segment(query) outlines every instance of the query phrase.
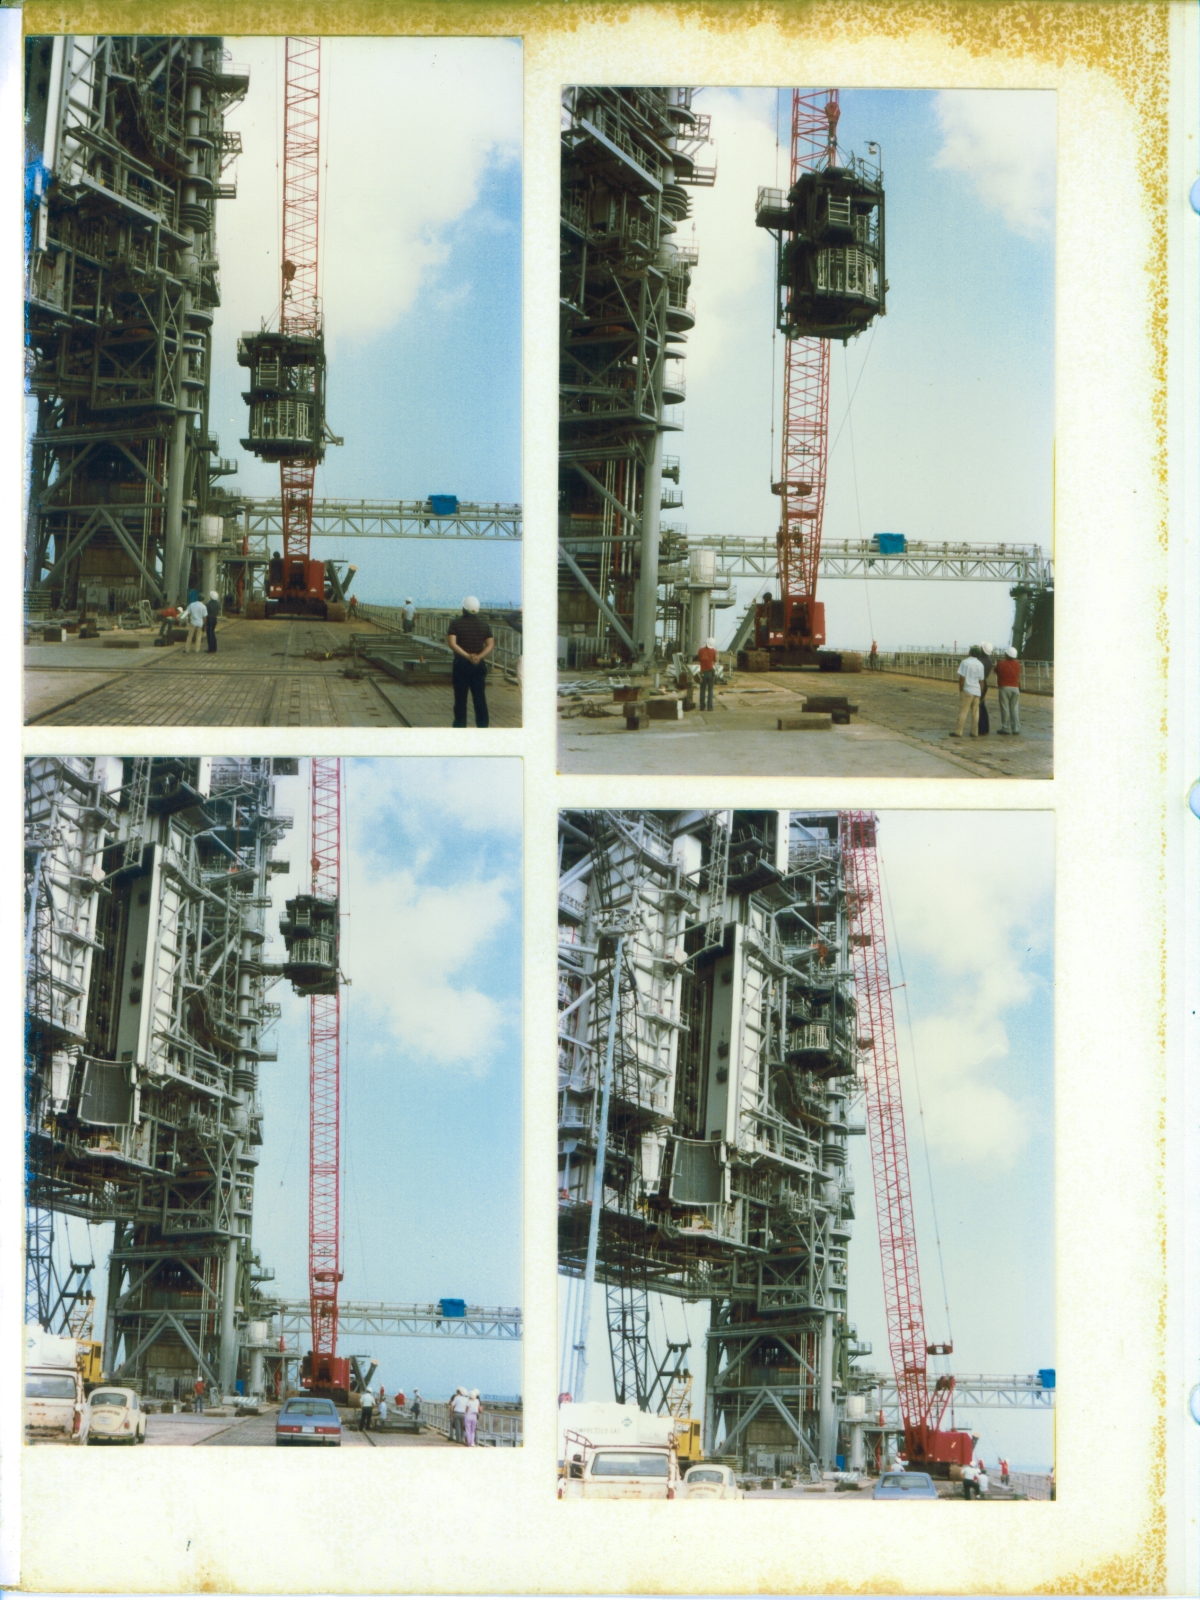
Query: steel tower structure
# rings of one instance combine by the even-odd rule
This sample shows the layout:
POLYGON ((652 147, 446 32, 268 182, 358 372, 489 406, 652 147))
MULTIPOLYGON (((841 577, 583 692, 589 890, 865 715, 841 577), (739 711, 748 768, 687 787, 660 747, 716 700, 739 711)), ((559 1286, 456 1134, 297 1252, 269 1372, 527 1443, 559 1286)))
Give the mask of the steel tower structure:
POLYGON ((224 173, 241 148, 240 135, 224 128, 226 114, 248 91, 248 74, 227 61, 220 37, 66 36, 25 40, 28 389, 37 402, 26 532, 25 586, 34 604, 117 610, 144 598, 160 604, 185 590, 203 516, 220 511, 216 480, 236 467, 220 457, 208 423, 213 315, 219 299, 215 204, 236 194, 224 173))
POLYGON ((848 1395, 872 1388, 850 1365, 863 1348, 847 1316, 846 1252, 856 1205, 846 1140, 866 1128, 851 1113, 862 1093, 845 878, 836 813, 698 812, 567 812, 560 817, 560 940, 559 1179, 560 1267, 572 1283, 563 1388, 578 1399, 579 1347, 586 1344, 589 1253, 604 1291, 616 1396, 645 1407, 666 1405, 671 1388, 686 1378, 679 1342, 661 1354, 651 1347, 648 1296, 710 1302, 704 1447, 773 1470, 790 1462, 833 1462, 848 1395))
POLYGON ((27 1258, 28 1301, 40 1319, 69 1321, 68 1294, 50 1298, 51 1234, 54 1213, 114 1225, 103 1346, 107 1374, 157 1396, 186 1393, 199 1372, 216 1392, 232 1392, 264 1278, 252 1241, 254 1181, 263 1126, 257 1090, 259 1063, 274 1057, 263 1036, 279 1012, 264 996, 274 970, 263 959, 263 916, 276 846, 291 822, 273 804, 276 763, 263 759, 38 758, 26 762, 26 1201, 35 1248, 27 1258))
MULTIPOLYGON (((677 410, 687 395, 680 365, 695 313, 688 296, 698 250, 677 237, 689 213, 688 187, 715 183, 716 167, 699 163, 709 136, 709 118, 692 111, 692 89, 571 87, 564 92, 561 207, 560 421, 560 622, 581 662, 615 650, 628 657, 654 657, 660 608, 660 511, 683 501, 662 489, 663 478, 679 479, 678 460, 663 456, 664 435, 680 429, 677 410)), ((668 610, 668 638, 678 631, 678 615, 668 610)))

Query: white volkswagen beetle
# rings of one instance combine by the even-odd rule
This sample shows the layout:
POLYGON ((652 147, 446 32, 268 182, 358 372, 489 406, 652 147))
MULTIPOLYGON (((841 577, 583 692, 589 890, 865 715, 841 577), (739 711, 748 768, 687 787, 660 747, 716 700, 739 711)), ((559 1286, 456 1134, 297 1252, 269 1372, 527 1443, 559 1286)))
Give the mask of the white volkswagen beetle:
POLYGON ((744 1491, 738 1488, 733 1470, 727 1466, 708 1463, 691 1467, 685 1475, 683 1498, 714 1498, 740 1500, 745 1498, 744 1491))
POLYGON ((146 1434, 146 1414, 141 1408, 138 1395, 134 1389, 104 1385, 94 1390, 89 1397, 91 1420, 88 1444, 113 1443, 144 1444, 146 1434))

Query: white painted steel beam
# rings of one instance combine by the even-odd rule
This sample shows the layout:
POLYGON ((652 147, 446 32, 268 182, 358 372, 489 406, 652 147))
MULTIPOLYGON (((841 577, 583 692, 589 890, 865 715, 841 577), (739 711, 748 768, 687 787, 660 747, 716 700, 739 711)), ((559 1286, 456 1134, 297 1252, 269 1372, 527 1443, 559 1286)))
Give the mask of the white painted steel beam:
MULTIPOLYGON (((520 1308, 467 1306, 462 1317, 443 1316, 438 1304, 403 1304, 349 1301, 338 1305, 339 1334, 358 1337, 394 1336, 518 1340, 522 1339, 522 1312, 520 1308)), ((306 1299, 267 1301, 264 1308, 279 1316, 283 1334, 307 1337, 310 1317, 310 1302, 306 1299)))
MULTIPOLYGON (((425 501, 384 501, 316 499, 313 503, 312 535, 318 537, 521 540, 523 511, 520 504, 490 503, 461 503, 452 515, 436 516, 425 501)), ((282 513, 279 499, 245 499, 238 527, 247 534, 282 537, 282 513)))

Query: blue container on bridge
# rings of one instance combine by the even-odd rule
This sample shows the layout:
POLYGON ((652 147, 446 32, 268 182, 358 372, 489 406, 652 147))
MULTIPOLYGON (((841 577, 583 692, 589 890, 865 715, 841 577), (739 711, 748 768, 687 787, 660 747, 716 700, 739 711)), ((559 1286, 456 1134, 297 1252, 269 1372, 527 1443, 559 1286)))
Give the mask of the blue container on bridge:
POLYGON ((1039 1369, 1038 1374, 1038 1378, 1040 1383, 1044 1389, 1054 1389, 1056 1386, 1056 1369, 1039 1369))
POLYGON ((440 1314, 446 1318, 465 1318, 465 1299, 444 1298, 439 1301, 440 1314))
POLYGON ((430 494, 429 499, 430 507, 433 514, 439 517, 456 515, 458 508, 458 500, 456 495, 446 495, 430 494))
POLYGON ((881 554, 901 554, 906 552, 906 536, 900 533, 878 533, 873 536, 871 543, 881 554))

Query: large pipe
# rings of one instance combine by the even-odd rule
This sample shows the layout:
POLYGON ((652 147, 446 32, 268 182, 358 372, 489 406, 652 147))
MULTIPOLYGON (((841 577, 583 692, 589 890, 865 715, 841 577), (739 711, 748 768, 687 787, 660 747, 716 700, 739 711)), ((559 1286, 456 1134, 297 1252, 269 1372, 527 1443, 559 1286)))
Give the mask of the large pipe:
POLYGON ((833 1366, 834 1358, 833 1315, 830 1310, 823 1314, 822 1328, 819 1385, 819 1454, 822 1466, 828 1468, 833 1466, 836 1453, 836 1420, 833 1401, 833 1366))
MULTIPOLYGON (((232 1393, 235 1385, 238 1348, 236 1334, 236 1309, 239 1235, 234 1233, 228 1238, 222 1289, 219 1360, 218 1367, 221 1395, 232 1393)), ((235 1142, 232 1169, 236 1188, 236 1173, 243 1142, 239 1139, 235 1142)))
POLYGON ((587 1366, 587 1344, 592 1290, 594 1285, 598 1251, 598 1238, 604 1191, 604 1175, 615 1041, 616 1022, 620 1004, 620 974, 624 935, 618 937, 613 973, 612 990, 605 1061, 603 1072, 591 1210, 585 1270, 580 1305, 573 1377, 570 1391, 576 1401, 582 1400, 587 1366))

